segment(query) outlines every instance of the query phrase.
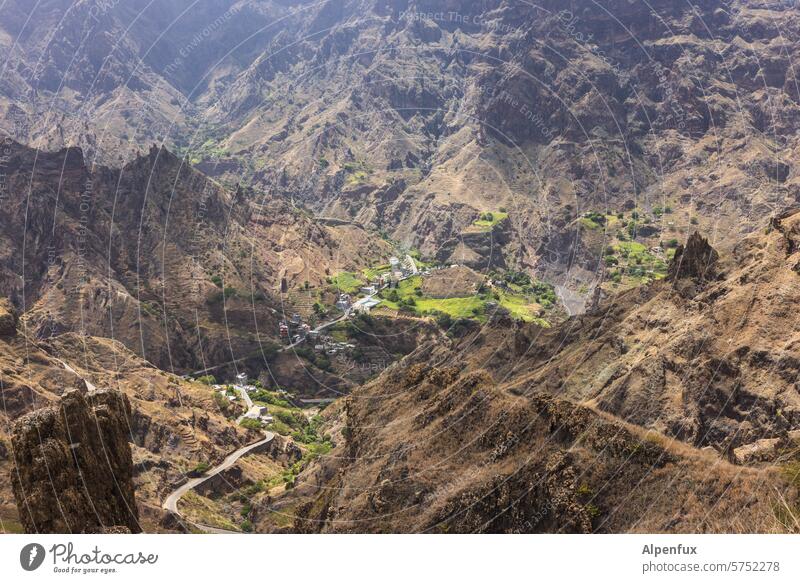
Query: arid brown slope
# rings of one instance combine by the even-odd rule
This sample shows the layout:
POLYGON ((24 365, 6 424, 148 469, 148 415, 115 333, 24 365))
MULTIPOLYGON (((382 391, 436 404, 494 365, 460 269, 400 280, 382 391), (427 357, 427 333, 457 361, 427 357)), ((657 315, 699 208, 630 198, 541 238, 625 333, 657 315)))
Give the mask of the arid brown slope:
POLYGON ((375 383, 349 396, 343 409, 330 412, 330 428, 343 423, 347 427, 336 435, 337 446, 329 455, 303 472, 294 489, 282 498, 262 503, 259 517, 284 508, 296 508, 295 529, 306 532, 769 532, 794 528, 789 515, 773 512, 780 499, 773 486, 793 505, 797 495, 777 470, 734 467, 713 452, 697 450, 567 401, 526 386, 523 394, 497 383, 485 372, 460 373, 454 368, 433 368, 419 363, 408 368, 398 367, 375 383))
MULTIPOLYGON (((614 296, 593 314, 573 319, 558 329, 542 331, 525 327, 488 358, 496 366, 495 375, 511 378, 514 385, 531 383, 574 400, 588 403, 630 421, 696 445, 730 449, 800 428, 800 394, 797 383, 800 372, 800 322, 796 314, 800 286, 798 242, 800 238, 800 212, 776 220, 769 234, 751 236, 735 247, 732 257, 713 266, 701 260, 702 273, 719 272, 712 282, 690 277, 672 279, 614 296)), ((683 256, 684 267, 698 259, 683 256)))
POLYGON ((19 333, 12 336, 0 336, 0 388, 2 392, 2 408, 0 412, 0 517, 3 529, 13 531, 19 520, 11 489, 11 477, 15 470, 10 436, 12 423, 24 415, 55 404, 65 391, 73 389, 86 392, 88 382, 97 389, 117 389, 126 395, 131 407, 122 429, 133 450, 133 474, 140 521, 145 531, 151 532, 162 528, 161 499, 199 463, 217 464, 229 453, 247 442, 258 438, 257 434, 250 435, 225 416, 235 417, 241 410, 221 410, 208 386, 185 381, 155 368, 115 341, 67 333, 37 344, 19 333))
POLYGON ((777 217, 767 234, 752 235, 721 257, 696 233, 677 253, 670 278, 614 296, 591 312, 549 329, 494 319, 483 331, 462 338, 453 346, 425 345, 381 377, 350 395, 342 406, 327 412, 329 429, 338 435, 335 451, 311 469, 288 496, 299 509, 295 527, 304 531, 566 531, 765 532, 796 528, 800 410, 797 302, 800 288, 800 211, 777 217))
MULTIPOLYGON (((691 221, 715 235, 714 245, 728 246, 750 231, 766 226, 769 216, 798 199, 796 164, 798 93, 793 63, 797 60, 798 13, 789 4, 712 0, 696 6, 668 0, 652 2, 561 2, 455 1, 442 8, 439 1, 353 1, 308 7, 297 28, 288 23, 284 41, 259 57, 206 113, 214 128, 213 141, 233 167, 244 170, 251 155, 273 162, 253 172, 256 183, 276 185, 321 212, 376 227, 434 257, 462 238, 481 211, 506 207, 510 214, 507 236, 494 242, 494 251, 509 265, 536 269, 560 282, 567 270, 575 287, 596 277, 609 236, 593 237, 576 219, 588 210, 615 213, 636 208, 656 234, 644 237, 651 245, 687 234, 691 221)), ((464 240, 466 260, 482 266, 488 246, 464 240)))
POLYGON ((316 222, 286 202, 263 197, 256 203, 240 189, 232 193, 185 164, 168 151, 155 148, 118 170, 88 165, 78 148, 48 154, 12 143, 4 167, 8 195, 0 219, 0 293, 15 300, 30 334, 42 339, 72 330, 115 339, 166 370, 197 369, 238 358, 254 351, 277 335, 277 322, 283 310, 293 311, 276 296, 282 278, 291 286, 320 283, 330 273, 363 265, 387 249, 383 242, 355 226, 329 227, 316 222))

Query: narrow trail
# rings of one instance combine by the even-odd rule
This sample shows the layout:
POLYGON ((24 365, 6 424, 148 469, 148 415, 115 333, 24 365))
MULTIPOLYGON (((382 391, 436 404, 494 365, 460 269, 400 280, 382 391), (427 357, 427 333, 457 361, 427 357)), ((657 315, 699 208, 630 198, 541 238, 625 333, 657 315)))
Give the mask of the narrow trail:
POLYGON ((197 523, 184 519, 178 510, 178 503, 184 494, 231 467, 243 456, 260 446, 271 441, 276 435, 270 432, 265 432, 265 437, 261 440, 243 447, 230 454, 219 464, 202 476, 191 479, 170 493, 162 504, 162 508, 175 515, 182 521, 188 523, 205 532, 210 533, 237 533, 237 531, 231 531, 197 523))

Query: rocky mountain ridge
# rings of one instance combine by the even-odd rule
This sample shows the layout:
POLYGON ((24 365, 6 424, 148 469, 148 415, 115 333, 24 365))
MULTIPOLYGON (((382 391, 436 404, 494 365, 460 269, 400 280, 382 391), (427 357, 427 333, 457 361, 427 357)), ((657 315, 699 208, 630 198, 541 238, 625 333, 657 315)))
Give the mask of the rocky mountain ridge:
POLYGON ((729 254, 718 255, 700 235, 693 235, 676 256, 671 278, 613 296, 593 311, 549 329, 499 320, 449 346, 424 346, 327 412, 326 428, 337 437, 331 454, 306 471, 282 505, 296 504, 295 529, 316 532, 774 532, 796 529, 791 517, 798 502, 797 455, 800 450, 797 333, 790 313, 797 300, 800 211, 777 217, 768 233, 749 236, 729 254))
MULTIPOLYGON (((2 73, 6 129, 23 142, 51 149, 70 143, 84 146, 91 160, 117 164, 154 138, 176 146, 205 171, 229 181, 245 179, 286 199, 301 201, 316 212, 379 230, 430 257, 453 254, 453 245, 484 211, 509 210, 508 236, 491 248, 504 264, 533 271, 573 290, 598 283, 611 228, 595 238, 579 220, 588 212, 615 214, 635 210, 650 222, 635 221, 648 246, 687 235, 693 223, 714 236, 714 246, 728 247, 797 200, 795 120, 800 97, 792 66, 797 50, 792 41, 800 23, 791 3, 711 0, 692 7, 666 0, 648 3, 541 2, 534 5, 509 0, 438 2, 430 0, 352 0, 315 3, 244 0, 199 3, 187 12, 188 1, 104 3, 52 2, 47 10, 7 2, 1 14, 11 51, 2 73), (158 34, 157 10, 168 12, 169 34, 158 34), (54 122, 52 103, 58 103, 65 119, 54 122), (36 35, 51 26, 58 34, 36 35)), ((460 245, 458 253, 486 266, 486 245, 460 245)))
POLYGON ((88 165, 80 150, 74 147, 50 154, 12 143, 5 165, 8 194, 0 222, 3 250, 0 254, 0 294, 13 299, 30 335, 43 339, 71 331, 118 339, 129 348, 164 369, 186 371, 239 358, 275 341, 278 320, 293 309, 280 294, 281 281, 298 288, 304 280, 318 285, 332 272, 359 267, 385 251, 385 243, 354 225, 331 227, 317 222, 281 199, 247 197, 242 189, 230 191, 185 164, 167 150, 153 149, 118 170, 88 165))

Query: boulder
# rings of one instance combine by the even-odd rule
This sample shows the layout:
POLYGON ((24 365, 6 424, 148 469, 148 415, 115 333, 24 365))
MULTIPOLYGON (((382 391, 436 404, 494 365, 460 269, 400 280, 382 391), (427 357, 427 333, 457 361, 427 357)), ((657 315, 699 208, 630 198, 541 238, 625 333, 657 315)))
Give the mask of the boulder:
POLYGON ((131 450, 127 437, 131 407, 126 395, 114 390, 98 390, 84 396, 78 389, 65 392, 59 404, 29 413, 14 423, 12 437, 14 469, 12 473, 12 485, 21 523, 27 533, 60 533, 141 532, 133 484, 133 467, 131 450))
POLYGON ((17 330, 17 315, 13 306, 9 300, 5 298, 0 298, 0 337, 6 337, 15 335, 17 330))

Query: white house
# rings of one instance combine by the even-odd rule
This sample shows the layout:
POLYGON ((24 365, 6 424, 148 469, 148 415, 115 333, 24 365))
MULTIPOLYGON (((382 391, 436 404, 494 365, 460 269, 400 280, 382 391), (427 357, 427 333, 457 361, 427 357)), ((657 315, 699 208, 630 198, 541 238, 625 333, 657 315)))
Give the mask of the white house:
POLYGON ((357 313, 369 313, 371 309, 380 304, 381 300, 371 297, 362 298, 357 301, 353 305, 353 310, 357 313))

